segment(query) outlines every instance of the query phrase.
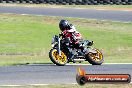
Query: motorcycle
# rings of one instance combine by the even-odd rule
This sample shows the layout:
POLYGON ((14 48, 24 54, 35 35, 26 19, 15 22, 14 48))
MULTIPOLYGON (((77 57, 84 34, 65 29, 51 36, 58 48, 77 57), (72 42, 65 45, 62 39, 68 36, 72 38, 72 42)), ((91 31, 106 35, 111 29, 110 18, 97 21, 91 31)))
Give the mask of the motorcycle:
POLYGON ((104 60, 102 52, 98 49, 90 47, 93 45, 93 41, 85 40, 80 40, 80 42, 79 42, 81 47, 84 47, 82 48, 75 48, 71 43, 68 47, 67 44, 68 39, 63 38, 62 39, 61 34, 53 36, 51 45, 52 47, 52 48, 49 52, 49 57, 51 61, 55 64, 59 66, 63 66, 70 62, 76 63, 77 62, 82 63, 80 62, 87 61, 91 64, 94 65, 100 65, 102 64, 104 60), (73 58, 71 59, 71 51, 73 55, 72 56, 73 58), (70 52, 69 50, 70 48, 70 52))

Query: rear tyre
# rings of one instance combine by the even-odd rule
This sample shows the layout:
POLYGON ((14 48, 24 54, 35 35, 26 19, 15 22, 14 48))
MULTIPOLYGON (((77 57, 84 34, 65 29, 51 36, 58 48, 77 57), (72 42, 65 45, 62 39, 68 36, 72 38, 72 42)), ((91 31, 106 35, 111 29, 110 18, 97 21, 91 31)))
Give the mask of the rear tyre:
POLYGON ((51 49, 49 53, 49 57, 51 61, 55 64, 59 66, 63 66, 66 65, 67 61, 67 57, 64 52, 61 51, 61 55, 60 57, 57 51, 57 49, 51 49))
POLYGON ((101 65, 104 61, 103 55, 102 52, 97 49, 93 49, 98 53, 95 53, 89 52, 86 56, 87 61, 91 64, 94 65, 101 65))

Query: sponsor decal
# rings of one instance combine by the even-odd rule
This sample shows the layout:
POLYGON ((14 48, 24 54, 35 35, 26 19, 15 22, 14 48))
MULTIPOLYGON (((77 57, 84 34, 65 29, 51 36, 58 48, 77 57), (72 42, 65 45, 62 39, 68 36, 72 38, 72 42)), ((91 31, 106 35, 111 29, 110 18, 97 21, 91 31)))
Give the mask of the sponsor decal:
POLYGON ((83 85, 87 83, 130 83, 131 81, 131 76, 128 74, 86 74, 85 70, 80 68, 78 68, 78 74, 76 76, 76 80, 79 85, 83 85))

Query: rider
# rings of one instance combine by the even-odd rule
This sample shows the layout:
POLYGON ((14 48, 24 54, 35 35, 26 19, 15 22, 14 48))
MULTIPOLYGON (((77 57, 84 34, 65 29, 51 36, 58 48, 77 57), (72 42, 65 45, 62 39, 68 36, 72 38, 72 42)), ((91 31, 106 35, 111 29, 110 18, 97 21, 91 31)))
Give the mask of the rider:
POLYGON ((74 26, 75 25, 69 24, 70 23, 66 20, 61 20, 59 24, 59 27, 62 32, 62 37, 67 39, 68 41, 69 39, 69 44, 71 44, 75 47, 79 47, 79 42, 82 38, 81 34, 77 31, 76 30, 74 26))
POLYGON ((74 26, 75 25, 69 24, 70 23, 66 20, 61 20, 59 24, 59 27, 62 33, 61 32, 62 38, 63 38, 67 41, 66 44, 69 51, 71 55, 70 54, 70 58, 71 60, 74 56, 74 54, 71 49, 70 46, 73 45, 73 47, 78 48, 80 47, 79 41, 83 39, 82 38, 81 34, 77 31, 76 30, 74 26))
MULTIPOLYGON (((76 27, 75 29, 74 25, 70 24, 67 20, 61 20, 59 24, 59 27, 62 33, 61 32, 62 38, 64 38, 66 40, 66 44, 68 49, 71 54, 70 57, 71 55, 70 59, 72 59, 74 56, 74 54, 71 49, 70 46, 73 46, 75 48, 80 48, 83 52, 87 52, 87 49, 85 49, 80 41, 82 41, 83 40, 81 35, 77 30, 76 32, 76 27)), ((87 41, 89 46, 91 46, 93 43, 93 41, 85 40, 83 41, 87 41)))

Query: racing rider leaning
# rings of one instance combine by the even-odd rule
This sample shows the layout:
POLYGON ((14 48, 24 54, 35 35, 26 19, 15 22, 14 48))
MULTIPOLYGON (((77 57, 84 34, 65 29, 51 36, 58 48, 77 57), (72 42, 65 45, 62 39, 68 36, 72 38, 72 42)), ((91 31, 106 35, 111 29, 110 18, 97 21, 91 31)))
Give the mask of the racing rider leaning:
MULTIPOLYGON (((69 24, 70 23, 66 20, 61 20, 59 24, 59 27, 61 31, 62 39, 63 37, 66 41, 66 44, 68 49, 71 54, 71 57, 68 59, 72 59, 73 57, 74 56, 72 51, 71 48, 68 48, 72 46, 75 48, 82 48, 83 51, 84 49, 85 48, 81 45, 80 41, 82 40, 82 36, 81 35, 76 29, 74 26, 75 25, 69 24)), ((90 42, 92 46, 93 43, 94 42, 90 42)))

